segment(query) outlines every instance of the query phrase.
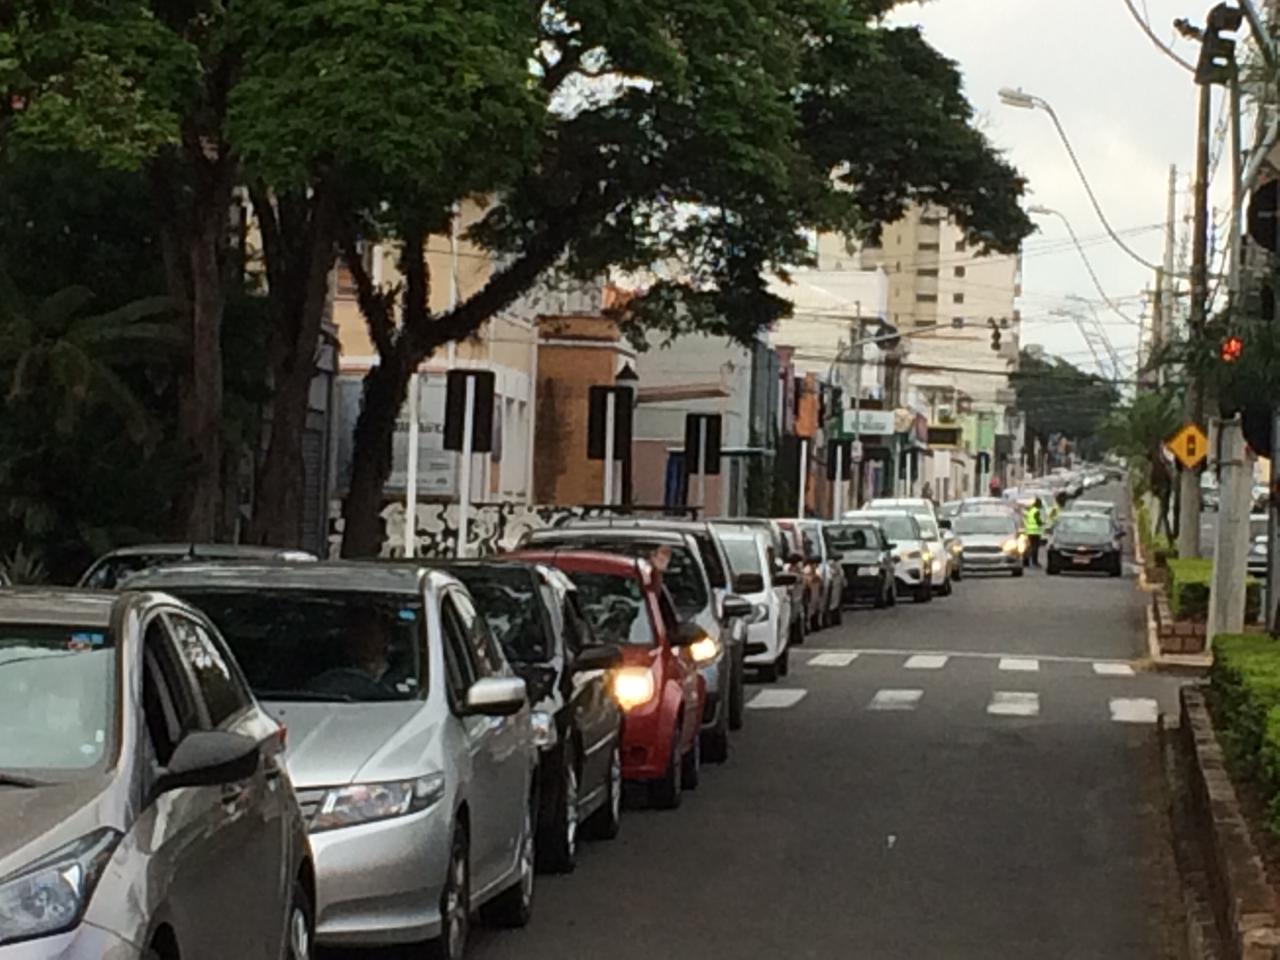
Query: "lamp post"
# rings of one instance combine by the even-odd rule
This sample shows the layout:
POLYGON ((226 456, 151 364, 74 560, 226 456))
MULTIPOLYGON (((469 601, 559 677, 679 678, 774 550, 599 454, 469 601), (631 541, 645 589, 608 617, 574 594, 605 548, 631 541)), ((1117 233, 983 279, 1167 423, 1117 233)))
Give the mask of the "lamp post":
MULTIPOLYGON (((634 495, 633 486, 632 453, 633 443, 629 443, 622 452, 621 503, 624 508, 632 507, 634 495)), ((625 363, 615 376, 615 385, 624 388, 628 391, 633 410, 637 402, 639 377, 630 363, 625 363)))

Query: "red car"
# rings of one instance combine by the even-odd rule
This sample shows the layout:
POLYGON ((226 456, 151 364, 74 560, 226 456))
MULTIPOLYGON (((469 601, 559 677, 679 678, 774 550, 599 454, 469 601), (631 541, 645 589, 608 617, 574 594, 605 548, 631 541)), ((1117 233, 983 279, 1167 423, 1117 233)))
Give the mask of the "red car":
POLYGON ((623 710, 623 778, 646 784, 653 804, 665 808, 678 807, 683 790, 696 788, 700 770, 699 721, 703 711, 704 687, 695 665, 682 649, 701 642, 712 642, 693 624, 680 625, 673 606, 653 567, 646 561, 606 553, 583 551, 532 551, 517 553, 513 558, 559 568, 574 581, 582 609, 601 641, 619 645, 623 651, 622 665, 613 671, 612 691, 623 710))

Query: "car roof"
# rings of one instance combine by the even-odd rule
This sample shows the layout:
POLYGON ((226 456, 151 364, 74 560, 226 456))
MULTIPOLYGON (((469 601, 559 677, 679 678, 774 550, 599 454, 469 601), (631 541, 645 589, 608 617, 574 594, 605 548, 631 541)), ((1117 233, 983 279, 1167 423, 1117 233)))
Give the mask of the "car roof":
POLYGON ((648 584, 652 581, 652 566, 641 558, 621 555, 597 550, 564 548, 562 549, 522 550, 513 555, 515 559, 528 563, 538 563, 562 570, 580 572, 594 572, 636 578, 648 584))
POLYGON ((1115 510, 1117 505, 1109 501, 1093 500, 1077 500, 1072 503, 1073 507, 1082 508, 1072 512, 1109 512, 1115 510))
POLYGON ((143 571, 127 579, 125 589, 244 588, 313 591, 389 593, 419 593, 424 580, 438 588, 457 581, 442 570, 411 562, 391 563, 364 561, 330 561, 304 564, 279 561, 271 563, 211 564, 192 563, 143 571))
POLYGON ((314 555, 299 549, 254 545, 215 543, 165 542, 120 547, 107 553, 103 557, 155 556, 205 558, 220 558, 274 559, 284 557, 315 559, 314 555))
POLYGON ((763 528, 753 525, 739 525, 735 527, 729 524, 716 524, 716 535, 723 539, 744 540, 750 540, 757 541, 762 538, 771 539, 763 528))
POLYGON ((575 524, 531 531, 527 542, 534 543, 550 541, 564 538, 587 539, 633 540, 644 543, 655 543, 688 547, 693 533, 647 527, 593 526, 575 524))
POLYGON ((121 594, 104 591, 30 587, 8 588, 0 594, 0 622, 15 623, 50 624, 100 628, 109 627, 115 605, 120 602, 127 602, 121 594))

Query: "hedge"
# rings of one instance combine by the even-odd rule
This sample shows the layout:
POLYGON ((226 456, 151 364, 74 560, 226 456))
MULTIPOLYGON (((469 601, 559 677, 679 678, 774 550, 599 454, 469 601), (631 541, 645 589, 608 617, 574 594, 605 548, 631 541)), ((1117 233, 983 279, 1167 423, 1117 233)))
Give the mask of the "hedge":
MULTIPOLYGON (((1169 573, 1168 587, 1170 611, 1176 619, 1202 621, 1207 620, 1214 562, 1208 558, 1182 558, 1170 557, 1167 562, 1169 573)), ((1261 583, 1253 577, 1246 577, 1246 622, 1253 622, 1258 618, 1261 608, 1261 583)))
POLYGON ((1209 697, 1216 726, 1232 772, 1238 777, 1256 783, 1264 793, 1269 804, 1268 827, 1280 836, 1280 642, 1266 635, 1219 635, 1214 641, 1214 663, 1211 669, 1209 697))

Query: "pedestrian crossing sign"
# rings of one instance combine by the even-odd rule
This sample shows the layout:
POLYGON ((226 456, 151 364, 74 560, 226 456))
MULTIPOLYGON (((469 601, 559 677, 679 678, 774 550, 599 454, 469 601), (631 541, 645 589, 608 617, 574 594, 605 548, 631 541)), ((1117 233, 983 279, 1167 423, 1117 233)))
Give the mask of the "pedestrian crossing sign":
POLYGON ((1184 469, 1193 471, 1208 455, 1208 440, 1202 430, 1194 423, 1188 423, 1164 443, 1165 447, 1177 459, 1184 469))

